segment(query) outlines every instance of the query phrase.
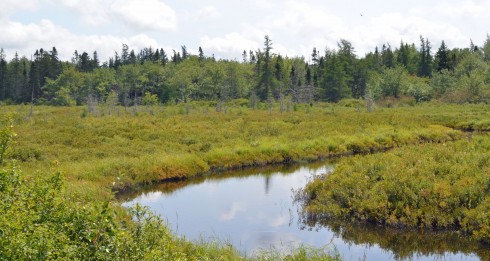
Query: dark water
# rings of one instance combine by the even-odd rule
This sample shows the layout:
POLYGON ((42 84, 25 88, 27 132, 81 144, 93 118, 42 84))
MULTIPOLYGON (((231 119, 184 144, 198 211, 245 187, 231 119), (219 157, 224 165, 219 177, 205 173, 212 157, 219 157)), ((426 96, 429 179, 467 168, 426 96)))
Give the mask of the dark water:
POLYGON ((161 184, 147 189, 137 194, 123 196, 126 200, 123 206, 130 206, 138 203, 149 206, 151 210, 160 215, 167 221, 174 232, 191 240, 206 239, 218 239, 225 242, 230 242, 249 257, 262 249, 274 249, 285 252, 301 244, 335 250, 346 260, 391 260, 395 259, 418 260, 490 260, 490 249, 467 239, 454 233, 405 232, 377 227, 370 227, 332 222, 304 222, 298 211, 299 206, 292 202, 296 191, 303 187, 314 175, 318 175, 331 171, 333 166, 323 163, 303 166, 274 167, 224 173, 207 178, 161 184))

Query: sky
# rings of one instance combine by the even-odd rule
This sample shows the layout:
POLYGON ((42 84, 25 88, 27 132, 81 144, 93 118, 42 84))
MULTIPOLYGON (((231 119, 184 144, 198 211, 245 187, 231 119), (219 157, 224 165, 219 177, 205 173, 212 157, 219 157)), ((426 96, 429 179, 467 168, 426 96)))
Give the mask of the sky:
POLYGON ((443 39, 449 48, 467 48, 472 40, 475 45, 482 45, 490 29, 490 0, 453 0, 441 1, 419 0, 401 1, 385 0, 239 0, 31 0, 2 0, 0 11, 0 48, 4 49, 9 61, 15 53, 29 58, 39 47, 49 51, 55 46, 62 60, 70 60, 75 50, 92 54, 95 50, 102 61, 108 60, 117 50, 120 54, 123 42, 136 51, 145 47, 162 48, 167 52, 180 51, 183 44, 191 54, 197 54, 201 45, 205 55, 220 58, 241 60, 242 51, 263 48, 264 36, 269 35, 273 43, 273 52, 291 57, 302 56, 309 60, 314 46, 322 52, 327 49, 336 49, 340 39, 350 40, 358 57, 362 57, 376 47, 388 43, 394 48, 398 47, 401 41, 419 45, 421 35, 432 43, 434 54, 443 39))

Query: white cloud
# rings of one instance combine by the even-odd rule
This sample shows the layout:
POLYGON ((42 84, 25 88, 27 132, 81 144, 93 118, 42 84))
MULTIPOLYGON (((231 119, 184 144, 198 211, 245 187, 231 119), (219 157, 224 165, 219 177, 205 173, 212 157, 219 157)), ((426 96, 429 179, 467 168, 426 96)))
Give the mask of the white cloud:
POLYGON ((201 38, 201 45, 205 50, 209 50, 217 52, 217 54, 233 55, 238 56, 245 50, 255 50, 261 47, 260 41, 257 41, 257 39, 253 39, 247 38, 241 33, 233 32, 222 37, 218 37, 210 38, 209 36, 205 36, 201 38))
POLYGON ((7 21, 0 21, 0 33, 3 37, 0 40, 0 46, 4 48, 8 56, 12 58, 16 50, 19 54, 28 56, 33 53, 36 49, 42 48, 50 50, 55 45, 59 53, 59 57, 64 60, 70 60, 75 50, 88 52, 90 55, 94 51, 98 52, 99 58, 104 62, 114 55, 114 51, 119 51, 123 42, 128 44, 129 48, 137 50, 150 46, 159 47, 158 41, 145 34, 139 34, 129 37, 123 37, 111 35, 82 35, 73 33, 66 29, 56 25, 51 20, 43 20, 39 23, 23 24, 17 22, 7 21))
POLYGON ((193 12, 189 12, 185 15, 187 20, 199 21, 204 19, 215 18, 220 16, 221 15, 220 13, 215 6, 211 6, 209 5, 201 8, 193 12))
POLYGON ((39 4, 39 1, 35 0, 2 0, 0 11, 0 16, 2 16, 12 11, 22 9, 33 10, 37 8, 39 4))
POLYGON ((116 21, 121 21, 131 28, 138 30, 177 30, 177 17, 175 11, 170 7, 160 0, 106 0, 102 1, 98 0, 61 0, 61 4, 69 8, 79 14, 81 20, 90 25, 101 25, 116 21))
MULTIPOLYGON (((448 23, 408 13, 404 14, 396 12, 390 13, 384 13, 367 17, 359 16, 357 21, 351 21, 330 11, 327 6, 317 6, 301 1, 287 1, 280 12, 273 13, 264 19, 248 26, 250 28, 259 28, 264 32, 274 32, 269 34, 277 45, 274 46, 278 53, 290 55, 302 55, 308 59, 314 46, 322 52, 325 48, 336 49, 339 39, 345 39, 351 42, 355 48, 357 55, 362 56, 371 51, 376 47, 388 42, 396 49, 401 41, 418 44, 420 35, 429 38, 433 44, 433 49, 437 48, 440 41, 444 40, 451 46, 465 46, 469 40, 464 32, 460 30, 458 26, 448 23)), ((467 10, 475 11, 474 5, 468 4, 467 10)))
POLYGON ((449 3, 451 4, 445 3, 436 5, 436 7, 434 11, 449 17, 462 17, 471 19, 484 17, 488 17, 488 13, 490 12, 490 4, 488 1, 480 3, 475 3, 475 1, 469 0, 462 1, 455 3, 449 3))
POLYGON ((108 5, 110 1, 88 0, 61 0, 61 4, 69 8, 79 14, 82 21, 90 25, 100 25, 108 22, 110 17, 108 5))
POLYGON ((112 3, 111 8, 112 12, 129 25, 145 30, 177 30, 177 18, 174 10, 164 3, 158 0, 142 0, 138 1, 130 0, 122 0, 112 3))
POLYGON ((353 28, 352 38, 354 46, 359 46, 360 54, 362 55, 367 52, 372 51, 375 46, 379 46, 389 41, 393 48, 397 48, 401 41, 418 44, 420 40, 421 35, 433 43, 433 49, 437 48, 439 43, 444 39, 448 45, 457 46, 463 46, 470 40, 465 38, 465 34, 456 27, 449 24, 416 16, 408 15, 404 15, 397 13, 389 13, 371 19, 365 26, 353 28))

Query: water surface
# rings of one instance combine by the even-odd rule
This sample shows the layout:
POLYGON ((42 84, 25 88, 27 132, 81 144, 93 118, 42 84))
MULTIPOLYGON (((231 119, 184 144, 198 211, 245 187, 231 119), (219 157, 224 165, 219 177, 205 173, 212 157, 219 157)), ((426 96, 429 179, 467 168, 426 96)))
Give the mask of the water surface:
POLYGON ((124 195, 128 200, 122 205, 129 206, 139 203, 146 206, 166 220, 174 232, 191 240, 206 239, 218 239, 225 242, 230 242, 245 254, 249 256, 263 249, 273 248, 285 252, 302 244, 336 250, 346 260, 388 260, 399 259, 422 260, 489 260, 490 250, 453 233, 425 233, 418 231, 406 232, 375 227, 360 226, 333 222, 306 222, 298 216, 298 205, 293 203, 294 192, 303 187, 312 177, 330 172, 333 166, 326 163, 317 163, 304 166, 283 166, 222 173, 206 178, 202 177, 187 181, 170 182, 157 185, 133 195, 124 195))

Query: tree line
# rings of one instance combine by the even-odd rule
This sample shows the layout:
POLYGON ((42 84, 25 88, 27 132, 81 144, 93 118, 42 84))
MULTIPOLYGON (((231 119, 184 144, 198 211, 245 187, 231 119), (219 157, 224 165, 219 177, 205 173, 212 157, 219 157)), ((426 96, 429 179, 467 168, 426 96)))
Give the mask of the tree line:
POLYGON ((92 54, 75 51, 71 61, 60 61, 56 47, 50 50, 38 49, 30 59, 16 54, 10 61, 0 49, 0 101, 7 103, 25 103, 67 106, 84 104, 92 102, 105 102, 127 106, 159 102, 164 103, 186 103, 193 100, 206 100, 221 103, 240 98, 248 99, 253 107, 258 102, 268 103, 279 102, 282 107, 285 102, 310 103, 317 101, 335 102, 348 98, 376 100, 387 97, 413 97, 417 102, 435 99, 447 102, 490 102, 490 35, 480 47, 471 42, 469 47, 449 49, 443 41, 435 53, 429 39, 420 36, 420 44, 402 42, 395 48, 387 43, 362 57, 356 55, 355 49, 349 41, 341 39, 335 49, 320 50, 313 47, 311 57, 289 57, 274 53, 274 43, 266 34, 263 48, 256 50, 243 50, 241 61, 222 59, 217 60, 213 55, 207 57, 200 46, 197 54, 190 54, 185 45, 169 54, 162 49, 148 47, 138 51, 130 50, 126 44, 107 61, 100 63, 96 50, 92 54))

